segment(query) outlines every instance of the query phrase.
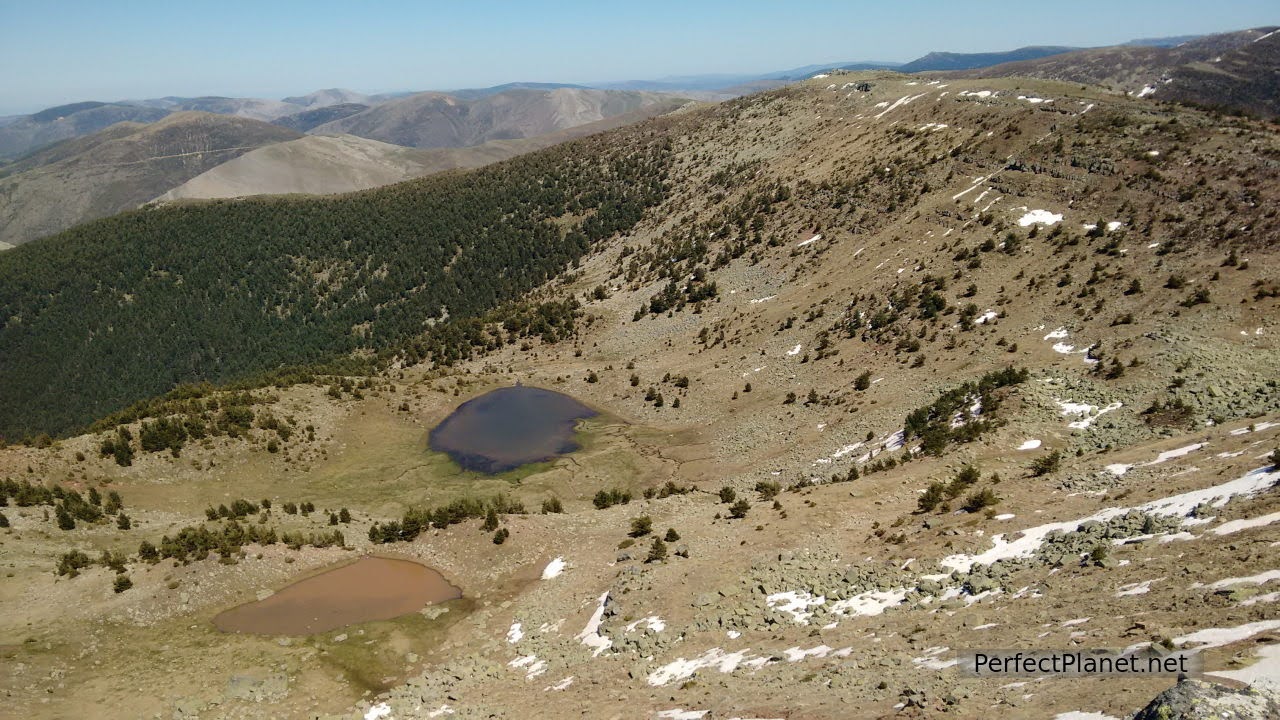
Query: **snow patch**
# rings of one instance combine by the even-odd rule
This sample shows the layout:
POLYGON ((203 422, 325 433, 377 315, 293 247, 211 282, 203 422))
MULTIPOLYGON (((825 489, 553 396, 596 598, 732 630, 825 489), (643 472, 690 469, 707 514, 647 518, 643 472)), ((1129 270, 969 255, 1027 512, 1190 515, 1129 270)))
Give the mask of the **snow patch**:
POLYGON ((1033 224, 1052 225, 1062 221, 1064 215, 1052 213, 1046 210, 1030 210, 1019 219, 1018 224, 1022 227, 1026 227, 1033 224))
POLYGON ((1131 583, 1120 586, 1115 594, 1116 597, 1134 596, 1148 593, 1150 590, 1150 585, 1165 578, 1156 578, 1139 582, 1131 583))
POLYGON ((599 655, 613 645, 611 639, 598 633, 602 622, 606 604, 610 593, 606 591, 600 597, 595 611, 584 628, 575 638, 583 644, 593 649, 593 657, 599 655))
POLYGON ((824 605, 827 599, 823 596, 814 596, 807 592, 803 591, 789 591, 773 594, 766 597, 766 606, 779 612, 790 614, 796 624, 806 624, 813 613, 808 608, 824 605))
POLYGON ((698 720, 706 715, 708 711, 690 710, 685 710, 681 708, 676 708, 655 713, 657 718, 672 720, 698 720))
POLYGON ((557 557, 549 562, 542 572, 541 577, 544 580, 552 579, 560 575, 566 567, 566 563, 563 557, 557 557))
POLYGON ((1216 535, 1226 535, 1231 534, 1248 529, 1267 526, 1274 523, 1280 522, 1280 512, 1278 512, 1258 517, 1234 520, 1225 522, 1210 531, 1216 535))
POLYGON ((1022 451, 1038 449, 1042 445, 1042 441, 1038 439, 1029 439, 1022 442, 1016 449, 1022 451))
POLYGON ((642 624, 647 631, 657 633, 662 632, 666 627, 665 623, 659 616, 653 615, 635 621, 625 626, 625 632, 630 633, 636 631, 642 624))

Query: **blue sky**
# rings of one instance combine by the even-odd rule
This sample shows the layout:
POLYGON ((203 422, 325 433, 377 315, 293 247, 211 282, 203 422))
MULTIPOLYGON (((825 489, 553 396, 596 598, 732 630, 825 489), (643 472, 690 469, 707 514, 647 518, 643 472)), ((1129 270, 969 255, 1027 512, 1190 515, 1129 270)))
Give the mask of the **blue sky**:
POLYGON ((0 115, 32 111, 64 102, 204 94, 276 98, 328 87, 344 87, 367 92, 478 87, 514 81, 594 82, 688 74, 765 72, 816 63, 870 59, 906 61, 933 50, 966 52, 1004 50, 1035 44, 1086 46, 1113 44, 1134 38, 1215 32, 1280 23, 1280 9, 1269 1, 1138 0, 970 1, 899 0, 895 2, 711 0, 620 2, 383 1, 204 0, 0 0, 0 115))

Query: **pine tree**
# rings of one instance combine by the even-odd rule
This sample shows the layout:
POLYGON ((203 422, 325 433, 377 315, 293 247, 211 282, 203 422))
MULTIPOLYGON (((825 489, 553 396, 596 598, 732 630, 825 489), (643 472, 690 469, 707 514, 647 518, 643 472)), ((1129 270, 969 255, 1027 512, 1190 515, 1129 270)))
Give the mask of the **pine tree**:
POLYGON ((677 531, 673 528, 669 528, 664 537, 665 542, 676 542, 681 538, 677 531))
POLYGON ((482 530, 488 532, 495 531, 499 525, 499 518, 495 509, 491 506, 487 512, 482 526, 482 530))
POLYGON ((738 519, 745 518, 750 509, 750 503, 745 499, 741 499, 734 503, 730 508, 730 513, 733 518, 738 519))
POLYGON ((57 525, 60 529, 66 531, 73 530, 76 526, 75 521, 66 509, 64 505, 58 504, 55 509, 57 525))
POLYGON ((113 583, 113 591, 118 594, 130 589, 133 585, 132 581, 127 575, 119 574, 116 577, 113 583))
POLYGON ((117 528, 121 530, 130 530, 132 526, 131 520, 127 514, 121 512, 117 517, 117 528))
POLYGON ((667 547, 664 541, 660 538, 655 537, 652 544, 648 555, 645 561, 647 563, 659 562, 665 559, 667 552, 667 547))
POLYGON ((157 549, 151 542, 145 540, 140 543, 138 554, 140 560, 146 562, 154 564, 159 561, 160 555, 157 549))
POLYGON ((650 517, 646 515, 637 517, 632 519, 629 535, 634 538, 641 537, 650 533, 652 525, 652 521, 650 517))
POLYGON ((351 522, 352 518, 350 511, 345 507, 340 509, 338 516, 340 522, 344 524, 348 524, 351 522))

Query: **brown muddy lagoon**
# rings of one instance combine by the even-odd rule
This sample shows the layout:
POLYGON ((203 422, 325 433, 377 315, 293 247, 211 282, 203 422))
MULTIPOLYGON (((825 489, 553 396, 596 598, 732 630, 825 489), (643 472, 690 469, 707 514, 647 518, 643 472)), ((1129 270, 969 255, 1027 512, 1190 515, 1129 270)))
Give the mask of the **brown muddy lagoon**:
POLYGON ((321 633, 354 624, 391 619, 419 611, 425 606, 462 597, 461 590, 450 583, 436 570, 409 560, 370 556, 296 582, 264 599, 235 607, 216 616, 213 622, 221 631, 271 635, 307 635, 321 633))

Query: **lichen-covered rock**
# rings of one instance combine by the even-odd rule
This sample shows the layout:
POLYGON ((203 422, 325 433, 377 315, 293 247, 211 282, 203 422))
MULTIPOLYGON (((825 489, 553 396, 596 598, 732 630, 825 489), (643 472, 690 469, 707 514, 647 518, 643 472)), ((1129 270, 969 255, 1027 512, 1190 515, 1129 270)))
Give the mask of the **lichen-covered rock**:
POLYGON ((1240 690, 1200 681, 1187 679, 1161 693, 1144 708, 1134 715, 1133 720, 1257 720, 1280 717, 1280 694, 1274 691, 1252 687, 1240 690))

